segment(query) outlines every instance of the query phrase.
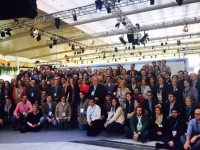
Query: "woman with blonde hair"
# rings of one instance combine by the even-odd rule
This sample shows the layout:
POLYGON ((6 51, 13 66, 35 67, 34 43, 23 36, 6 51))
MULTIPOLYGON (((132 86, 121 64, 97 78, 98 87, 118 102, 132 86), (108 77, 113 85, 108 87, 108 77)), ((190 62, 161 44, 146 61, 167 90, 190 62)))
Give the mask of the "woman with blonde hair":
POLYGON ((194 99, 190 97, 186 97, 185 100, 185 115, 184 113, 185 119, 187 125, 189 121, 194 118, 194 112, 196 108, 196 106, 193 100, 194 99))

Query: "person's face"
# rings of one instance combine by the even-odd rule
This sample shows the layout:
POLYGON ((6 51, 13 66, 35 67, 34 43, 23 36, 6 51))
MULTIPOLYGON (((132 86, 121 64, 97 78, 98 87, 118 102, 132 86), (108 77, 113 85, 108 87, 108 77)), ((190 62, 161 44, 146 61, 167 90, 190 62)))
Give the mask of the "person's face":
POLYGON ((22 83, 19 79, 18 84, 18 85, 22 85, 22 83))
POLYGON ((47 97, 47 102, 50 103, 51 103, 52 99, 52 97, 50 96, 47 97))
POLYGON ((152 62, 152 65, 155 66, 157 64, 154 62, 152 62))
POLYGON ((116 107, 117 103, 115 99, 113 99, 112 102, 112 106, 116 107))
POLYGON ((82 100, 84 98, 84 94, 81 92, 80 91, 79 95, 82 100))
POLYGON ((181 113, 179 113, 175 110, 173 110, 172 113, 172 117, 175 118, 180 114, 181 113))
POLYGON ((179 79, 182 79, 183 78, 183 74, 184 73, 180 72, 178 74, 179 79))
POLYGON ((188 97, 185 101, 186 106, 191 106, 192 104, 191 100, 190 100, 188 97))
POLYGON ((135 67, 132 63, 131 66, 131 70, 134 70, 135 67))
POLYGON ((142 114, 142 108, 137 108, 136 112, 137 116, 141 116, 142 114))
POLYGON ((135 95, 139 94, 139 90, 138 89, 134 89, 134 94, 137 94, 135 95))
POLYGON ((124 84, 121 80, 120 85, 121 88, 124 87, 124 84))
POLYGON ((22 99, 22 100, 25 104, 27 101, 27 96, 23 96, 22 99))
POLYGON ((188 75, 188 72, 184 72, 184 76, 188 75))
POLYGON ((161 63, 162 62, 157 62, 160 67, 161 63))
POLYGON ((66 101, 65 97, 62 97, 61 100, 62 103, 65 103, 65 99, 66 101))
POLYGON ((161 112, 159 108, 156 108, 155 111, 156 115, 161 115, 161 112))
POLYGON ((71 79, 69 80, 70 84, 73 84, 75 82, 73 81, 75 80, 71 79))
POLYGON ((198 121, 200 121, 200 109, 196 109, 194 113, 195 119, 198 121))
POLYGON ((131 81, 132 84, 135 84, 136 82, 135 78, 132 78, 131 81))
POLYGON ((197 75, 192 73, 190 76, 190 78, 192 81, 196 81, 197 79, 197 75))
POLYGON ((53 85, 54 85, 54 81, 52 80, 50 80, 50 84, 53 85))
POLYGON ((5 87, 8 87, 9 84, 7 83, 9 82, 5 82, 5 87))
POLYGON ((34 85, 35 85, 35 80, 31 80, 31 84, 34 85))
POLYGON ((184 81, 184 84, 185 88, 188 88, 190 85, 188 81, 184 81))
POLYGON ((106 79, 107 83, 110 83, 111 81, 110 77, 107 77, 106 79))
POLYGON ((95 86, 98 82, 97 79, 97 78, 93 78, 93 81, 92 81, 95 86))
POLYGON ((100 75, 100 77, 98 77, 98 81, 101 82, 103 81, 103 79, 100 75))
POLYGON ((58 85, 58 80, 55 80, 54 83, 54 85, 58 85))
POLYGON ((86 84, 86 79, 83 79, 82 82, 82 84, 86 84))
POLYGON ((117 80, 118 84, 120 84, 121 80, 119 77, 117 80))
POLYGON ((152 78, 150 78, 150 83, 153 84, 154 84, 154 79, 152 78))
POLYGON ((144 78, 146 76, 146 72, 145 71, 141 71, 141 74, 144 78))
POLYGON ((160 78, 159 78, 158 82, 159 80, 159 85, 162 85, 164 81, 162 80, 164 79, 160 78))
POLYGON ((177 86, 177 82, 173 80, 172 79, 172 84, 173 86, 177 86))
POLYGON ((128 101, 130 101, 132 97, 131 96, 130 94, 127 94, 126 97, 128 101))
POLYGON ((165 79, 169 79, 170 78, 169 74, 165 74, 165 79))
POLYGON ((10 105, 11 104, 11 100, 10 99, 6 99, 6 105, 10 105))
POLYGON ((162 61, 162 65, 165 65, 166 64, 165 61, 162 61))
POLYGON ((25 83, 27 85, 31 84, 30 83, 29 80, 26 80, 25 83))
POLYGON ((177 76, 173 76, 173 79, 177 79, 178 80, 177 76))
POLYGON ((174 102, 175 100, 174 96, 170 94, 169 96, 168 94, 168 98, 169 102, 174 102))
POLYGON ((33 106, 33 112, 37 112, 37 110, 38 110, 36 106, 33 106))
POLYGON ((107 101, 110 101, 111 97, 112 96, 107 95, 106 98, 107 101))
POLYGON ((46 92, 42 92, 42 97, 45 97, 46 96, 46 92))
POLYGON ((147 93, 147 98, 148 100, 152 100, 152 94, 151 93, 147 93))
POLYGON ((146 86, 146 82, 143 80, 142 79, 141 84, 142 86, 146 86))
POLYGON ((90 100, 89 103, 89 105, 93 107, 95 105, 94 100, 90 100))
POLYGON ((0 88, 2 88, 2 84, 0 84, 0 88))
POLYGON ((66 81, 63 77, 61 81, 63 85, 64 84, 65 84, 66 81))

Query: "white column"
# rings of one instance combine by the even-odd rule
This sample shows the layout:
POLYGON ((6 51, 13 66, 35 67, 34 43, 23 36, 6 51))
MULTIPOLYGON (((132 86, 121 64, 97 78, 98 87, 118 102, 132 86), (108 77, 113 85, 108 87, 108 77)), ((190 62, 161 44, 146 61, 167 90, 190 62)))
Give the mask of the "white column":
POLYGON ((178 55, 180 59, 180 50, 178 50, 178 55))
POLYGON ((15 60, 16 66, 18 70, 19 73, 19 61, 18 56, 15 56, 15 60))

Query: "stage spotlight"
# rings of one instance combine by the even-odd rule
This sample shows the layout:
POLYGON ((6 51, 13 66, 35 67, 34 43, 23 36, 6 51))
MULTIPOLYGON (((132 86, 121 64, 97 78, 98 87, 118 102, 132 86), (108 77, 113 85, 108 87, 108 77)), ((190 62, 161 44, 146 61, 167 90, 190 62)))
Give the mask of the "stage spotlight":
POLYGON ((166 53, 166 49, 164 49, 163 52, 166 53))
POLYGON ((53 40, 53 45, 57 45, 57 40, 53 40))
POLYGON ((2 31, 1 34, 2 39, 5 39, 5 32, 2 31))
POLYGON ((165 42, 165 45, 167 45, 167 42, 165 42))
POLYGON ((188 28, 187 23, 183 30, 184 32, 188 32, 188 28))
POLYGON ((93 63, 93 61, 90 62, 93 63))
POLYGON ((142 52, 139 52, 140 55, 142 55, 142 52))
POLYGON ((73 9, 72 13, 74 21, 77 21, 77 17, 75 9, 74 11, 73 9))
POLYGON ((181 6, 183 4, 183 0, 176 0, 179 6, 181 6))
POLYGON ((111 13, 111 8, 109 7, 107 7, 107 12, 108 14, 111 13))
POLYGON ((82 47, 81 52, 84 53, 84 48, 83 49, 82 47))
POLYGON ((152 49, 154 49, 154 46, 152 46, 152 49))
POLYGON ((117 28, 121 27, 120 26, 120 22, 119 22, 114 26, 117 28))
POLYGON ((177 42, 178 47, 181 43, 181 41, 179 39, 177 42))
POLYGON ((56 18, 55 19, 55 25, 58 30, 60 26, 60 18, 58 17, 56 18))
POLYGON ((53 46, 54 45, 49 45, 49 49, 52 50, 53 46))
POLYGON ((124 17, 123 20, 122 24, 123 24, 125 27, 127 23, 124 17))
POLYGON ((127 48, 130 49, 130 46, 127 48))
POLYGON ((80 56, 80 60, 82 60, 82 58, 80 56))
POLYGON ((39 33, 38 36, 37 35, 36 39, 38 42, 41 40, 41 35, 39 33))
POLYGON ((12 29, 8 28, 6 29, 5 30, 7 35, 11 36, 12 34, 11 33, 12 29))
POLYGON ((161 46, 163 46, 163 43, 161 43, 161 46))
POLYGON ((145 59, 145 56, 143 56, 143 59, 145 59))
POLYGON ((73 43, 71 49, 74 50, 75 50, 75 45, 73 43))
POLYGON ((132 49, 135 49, 135 46, 133 44, 132 49))
POLYGON ((96 7, 97 12, 100 12, 102 8, 104 2, 100 0, 97 0, 95 1, 96 7))
POLYGON ((137 22, 136 26, 138 29, 139 31, 140 27, 140 26, 137 22))
POLYGON ((150 5, 154 5, 155 0, 150 0, 150 5))
POLYGON ((116 46, 115 48, 115 52, 118 52, 118 48, 116 46))
POLYGON ((146 32, 140 41, 143 45, 144 44, 147 42, 147 39, 149 35, 148 35, 146 32))

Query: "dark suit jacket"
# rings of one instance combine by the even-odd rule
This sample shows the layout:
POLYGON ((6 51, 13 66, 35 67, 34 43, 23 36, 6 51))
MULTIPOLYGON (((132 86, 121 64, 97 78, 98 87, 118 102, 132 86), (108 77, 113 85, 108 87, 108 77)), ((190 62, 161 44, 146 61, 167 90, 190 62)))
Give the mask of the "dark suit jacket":
MULTIPOLYGON (((169 117, 169 116, 170 102, 168 101, 163 104, 164 105, 163 112, 164 117, 169 117)), ((180 109, 180 113, 182 113, 179 115, 184 116, 183 108, 181 107, 183 107, 180 103, 176 101, 174 104, 174 108, 176 108, 180 109)))
POLYGON ((182 104, 184 104, 183 95, 183 89, 179 86, 174 90, 173 88, 173 92, 176 97, 176 101, 182 104))
MULTIPOLYGON (((1 105, 0 110, 0 118, 2 118, 6 116, 7 118, 8 116, 7 112, 4 111, 5 105, 5 103, 1 105)), ((14 103, 13 102, 11 108, 9 112, 9 117, 13 116, 13 113, 16 107, 16 104, 14 103)))
POLYGON ((158 103, 158 100, 156 99, 152 99, 151 108, 152 106, 152 111, 150 111, 149 107, 149 103, 147 99, 145 99, 143 103, 143 108, 148 111, 148 116, 150 117, 154 115, 155 115, 154 109, 155 111, 155 107, 158 103))
MULTIPOLYGON (((68 97, 68 102, 72 102, 72 90, 73 92, 71 85, 68 85, 66 91, 65 96, 68 97), (68 96, 69 94, 69 98, 68 96)), ((80 100, 79 95, 80 90, 77 84, 74 84, 75 100, 75 102, 79 102, 79 98, 80 100)))
MULTIPOLYGON (((162 99, 163 103, 167 101, 168 99, 168 93, 173 91, 172 87, 170 86, 166 86, 165 83, 162 89, 162 99)), ((157 85, 156 92, 156 94, 159 88, 159 85, 157 85)), ((157 97, 156 97, 157 99, 159 98, 157 97)))
MULTIPOLYGON (((132 87, 132 84, 128 85, 127 87, 131 92, 133 96, 134 92, 134 91, 132 87)), ((139 86, 136 82, 136 87, 134 88, 138 87, 136 88, 141 88, 141 86, 139 86)))
POLYGON ((34 87, 34 97, 31 97, 32 90, 32 86, 30 85, 28 85, 27 88, 26 92, 29 100, 32 104, 36 102, 34 101, 38 101, 39 99, 40 94, 40 90, 38 85, 34 85, 33 89, 34 87))
POLYGON ((48 116, 49 111, 53 112, 52 113, 54 117, 55 115, 55 111, 57 104, 57 103, 52 101, 51 110, 49 108, 49 106, 47 102, 42 104, 42 113, 45 118, 49 117, 48 116))
POLYGON ((171 79, 169 79, 166 83, 165 81, 165 85, 170 86, 172 86, 171 81, 171 79))
MULTIPOLYGON (((103 85, 99 84, 98 84, 93 97, 97 97, 98 99, 99 100, 95 103, 100 106, 99 107, 103 108, 102 107, 105 95, 105 89, 103 85)), ((91 95, 92 93, 93 90, 94 92, 94 87, 92 84, 89 89, 88 96, 89 97, 93 96, 91 95)))
MULTIPOLYGON (((150 84, 150 78, 146 76, 145 78, 147 86, 148 85, 150 84)), ((141 81, 143 78, 144 77, 140 77, 139 80, 140 83, 141 81)))
POLYGON ((114 89, 116 85, 114 83, 110 83, 110 88, 106 82, 104 85, 106 93, 110 92, 111 95, 113 95, 114 89))
POLYGON ((153 98, 156 99, 157 99, 157 84, 153 84, 152 86, 150 83, 149 87, 151 88, 151 92, 153 93, 153 98))
POLYGON ((62 87, 59 85, 57 85, 57 91, 56 91, 55 86, 52 86, 50 89, 50 95, 52 96, 52 100, 55 101, 55 98, 58 98, 57 102, 59 102, 62 96, 62 87), (54 96, 54 93, 56 92, 56 96, 54 96))

